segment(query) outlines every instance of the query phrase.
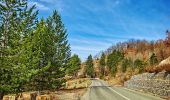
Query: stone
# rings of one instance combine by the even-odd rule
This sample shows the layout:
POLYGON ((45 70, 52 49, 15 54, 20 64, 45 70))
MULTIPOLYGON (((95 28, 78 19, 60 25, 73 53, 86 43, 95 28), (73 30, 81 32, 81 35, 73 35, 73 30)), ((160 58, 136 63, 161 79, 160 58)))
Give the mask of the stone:
POLYGON ((125 87, 136 90, 141 90, 147 92, 148 92, 161 96, 166 97, 170 97, 170 73, 165 72, 162 72, 158 73, 145 73, 132 76, 130 80, 126 81, 124 84, 125 87))

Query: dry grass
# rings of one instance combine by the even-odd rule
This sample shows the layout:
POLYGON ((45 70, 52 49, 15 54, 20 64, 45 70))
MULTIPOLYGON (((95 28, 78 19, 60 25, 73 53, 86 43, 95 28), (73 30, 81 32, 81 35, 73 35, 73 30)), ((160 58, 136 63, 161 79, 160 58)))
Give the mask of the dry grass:
POLYGON ((66 83, 66 85, 64 89, 74 89, 87 88, 91 83, 92 82, 88 79, 84 78, 79 78, 81 79, 68 80, 66 83))
POLYGON ((37 91, 33 92, 25 92, 21 94, 23 95, 18 97, 17 95, 12 94, 4 96, 3 100, 31 100, 32 96, 33 97, 37 100, 78 100, 78 98, 82 96, 85 92, 86 89, 85 88, 89 86, 91 83, 92 82, 88 79, 83 78, 79 79, 76 79, 67 81, 66 86, 64 89, 57 91, 54 92, 50 91, 46 90, 48 91, 40 91, 43 93, 37 96, 37 91), (35 96, 32 95, 35 94, 35 96), (16 99, 17 98, 19 99, 16 99))

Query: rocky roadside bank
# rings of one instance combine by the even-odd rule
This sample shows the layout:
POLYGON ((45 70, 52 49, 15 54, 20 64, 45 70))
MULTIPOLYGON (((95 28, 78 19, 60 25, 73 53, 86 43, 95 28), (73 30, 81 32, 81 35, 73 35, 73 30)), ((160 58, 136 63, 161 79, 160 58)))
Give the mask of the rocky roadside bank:
POLYGON ((169 100, 170 98, 170 73, 168 72, 162 72, 158 73, 145 73, 132 76, 130 80, 126 81, 124 84, 124 86, 130 89, 141 91, 154 94, 155 95, 165 98, 169 100))

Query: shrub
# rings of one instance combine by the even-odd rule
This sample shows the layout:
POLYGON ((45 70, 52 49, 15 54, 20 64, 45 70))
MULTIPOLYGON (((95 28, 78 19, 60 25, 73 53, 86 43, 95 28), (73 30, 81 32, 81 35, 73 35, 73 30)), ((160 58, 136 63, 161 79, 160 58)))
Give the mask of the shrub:
POLYGON ((154 73, 155 71, 154 70, 155 66, 149 66, 145 68, 145 71, 150 73, 154 73))
POLYGON ((156 72, 157 73, 162 71, 164 69, 160 66, 157 66, 153 68, 154 72, 156 72))

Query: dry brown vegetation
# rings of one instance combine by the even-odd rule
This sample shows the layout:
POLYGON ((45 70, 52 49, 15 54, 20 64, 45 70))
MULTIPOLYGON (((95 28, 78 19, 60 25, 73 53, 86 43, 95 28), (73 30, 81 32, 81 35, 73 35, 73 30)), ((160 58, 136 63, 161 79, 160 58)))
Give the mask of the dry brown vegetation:
POLYGON ((163 71, 170 72, 170 57, 168 57, 168 58, 160 62, 160 64, 156 66, 149 66, 145 68, 145 71, 151 73, 157 73, 163 71))
POLYGON ((165 66, 164 64, 164 70, 168 72, 170 72, 170 64, 166 64, 165 66))
POLYGON ((146 66, 145 71, 151 73, 155 73, 156 72, 157 73, 163 71, 170 72, 170 64, 165 64, 163 65, 159 65, 154 67, 152 66, 153 67, 149 66, 151 67, 147 67, 146 66))
POLYGON ((22 93, 22 96, 18 96, 15 94, 9 95, 5 95, 3 98, 3 100, 79 100, 82 95, 86 92, 86 89, 77 89, 73 90, 64 90, 52 92, 46 91, 45 90, 43 94, 37 95, 37 92, 26 92, 22 93))
POLYGON ((139 70, 137 69, 132 70, 131 68, 128 68, 126 72, 124 73, 120 71, 116 73, 115 77, 113 77, 110 75, 104 78, 104 80, 108 82, 110 85, 115 86, 123 86, 125 81, 129 80, 132 76, 138 74, 139 72, 139 70))
POLYGON ((71 81, 71 79, 66 82, 66 86, 59 90, 55 91, 41 91, 39 94, 37 91, 31 92, 24 92, 17 95, 15 94, 5 95, 3 99, 4 100, 64 100, 62 99, 67 100, 76 100, 80 98, 85 92, 87 87, 91 84, 91 81, 89 79, 81 78, 79 79, 72 79, 71 81))
POLYGON ((66 83, 66 85, 64 89, 74 89, 87 88, 91 83, 92 82, 88 79, 84 78, 79 78, 81 79, 68 80, 66 83))

